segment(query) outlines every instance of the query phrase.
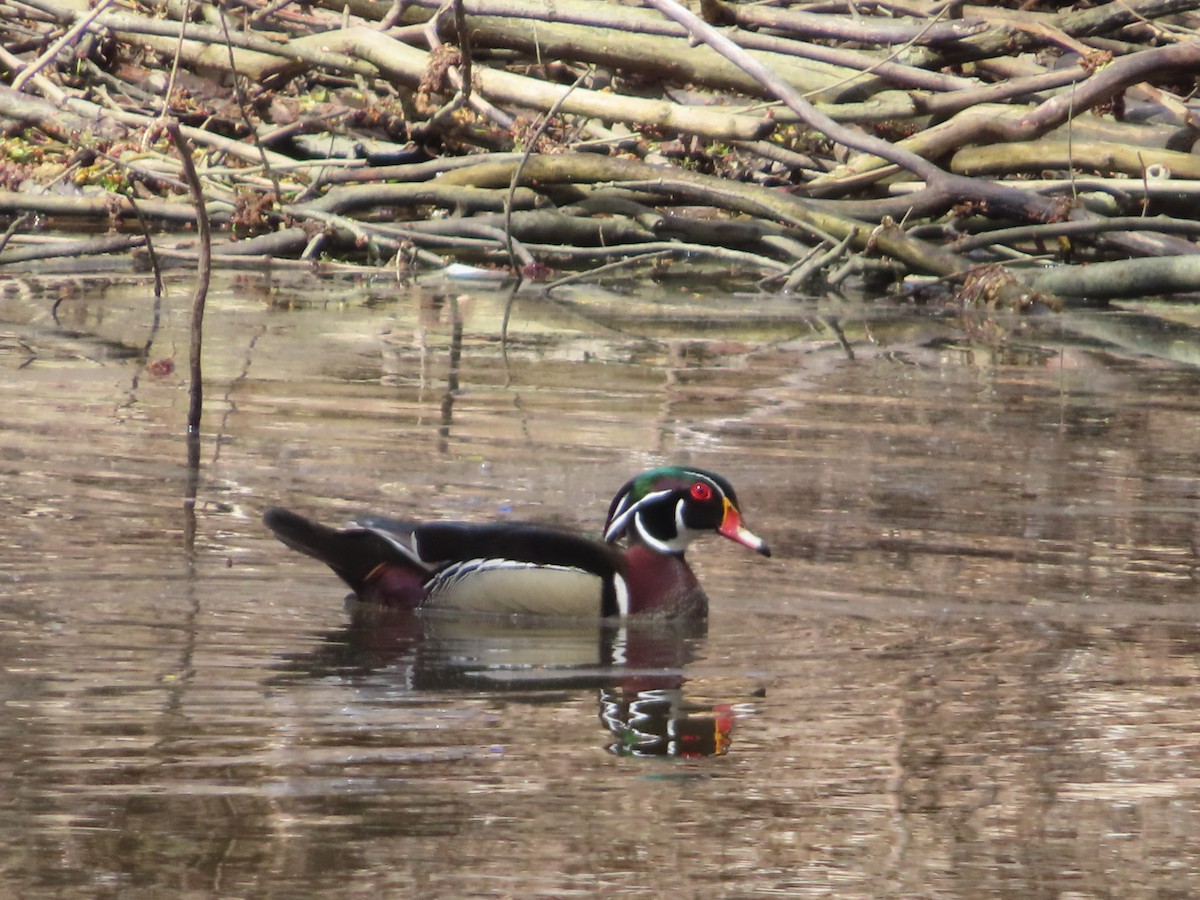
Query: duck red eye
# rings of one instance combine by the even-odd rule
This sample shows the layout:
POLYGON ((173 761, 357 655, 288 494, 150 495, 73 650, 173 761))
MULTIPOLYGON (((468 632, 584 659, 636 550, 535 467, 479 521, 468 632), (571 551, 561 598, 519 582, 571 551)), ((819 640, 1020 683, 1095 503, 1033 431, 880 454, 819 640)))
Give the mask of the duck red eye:
POLYGON ((692 485, 690 492, 691 498, 697 501, 704 502, 711 500, 713 495, 712 488, 707 484, 702 482, 698 482, 692 485))

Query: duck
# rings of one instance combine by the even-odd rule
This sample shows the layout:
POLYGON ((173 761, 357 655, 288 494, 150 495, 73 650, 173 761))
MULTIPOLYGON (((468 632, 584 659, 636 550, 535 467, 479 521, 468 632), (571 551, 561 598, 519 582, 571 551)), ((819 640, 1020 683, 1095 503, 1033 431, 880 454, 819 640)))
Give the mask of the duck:
POLYGON ((767 543, 744 525, 733 486, 722 476, 704 469, 675 465, 646 470, 627 481, 612 499, 600 540, 566 529, 523 521, 482 522, 434 521, 419 522, 375 516, 362 517, 340 529, 322 524, 279 506, 266 510, 263 523, 287 546, 326 564, 353 592, 352 601, 388 609, 607 619, 654 617, 669 619, 706 619, 709 601, 684 553, 697 537, 714 532, 765 557, 772 555, 767 543))

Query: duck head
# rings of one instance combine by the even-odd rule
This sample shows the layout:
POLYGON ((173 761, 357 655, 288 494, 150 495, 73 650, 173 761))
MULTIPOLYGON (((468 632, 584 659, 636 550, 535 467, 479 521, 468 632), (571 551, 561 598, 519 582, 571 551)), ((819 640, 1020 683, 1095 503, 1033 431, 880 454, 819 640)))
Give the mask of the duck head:
POLYGON ((604 541, 614 543, 624 536, 633 544, 641 544, 661 554, 682 555, 691 541, 705 533, 716 532, 765 556, 771 556, 768 544, 743 525, 733 486, 720 475, 693 467, 663 467, 642 473, 625 484, 612 501, 604 530, 604 541))

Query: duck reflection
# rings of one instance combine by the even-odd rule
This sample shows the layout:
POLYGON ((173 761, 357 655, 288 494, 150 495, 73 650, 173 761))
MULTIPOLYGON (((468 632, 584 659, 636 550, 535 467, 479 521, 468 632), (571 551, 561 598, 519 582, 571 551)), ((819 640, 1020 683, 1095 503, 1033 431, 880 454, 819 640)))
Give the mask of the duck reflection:
POLYGON ((628 691, 622 688, 600 690, 600 719, 616 740, 608 745, 608 751, 620 756, 668 756, 695 758, 726 754, 730 746, 734 718, 731 705, 725 704, 710 707, 688 704, 681 688, 644 689, 628 691))
POLYGON ((586 623, 564 620, 470 616, 458 614, 390 610, 351 601, 348 625, 325 634, 313 650, 284 658, 277 683, 302 678, 385 678, 388 691, 423 692, 491 691, 544 703, 549 694, 590 689, 598 691, 598 717, 610 737, 605 749, 618 756, 670 756, 691 758, 725 754, 730 747, 734 716, 730 705, 707 705, 686 699, 686 666, 701 655, 707 628, 705 622, 586 623))

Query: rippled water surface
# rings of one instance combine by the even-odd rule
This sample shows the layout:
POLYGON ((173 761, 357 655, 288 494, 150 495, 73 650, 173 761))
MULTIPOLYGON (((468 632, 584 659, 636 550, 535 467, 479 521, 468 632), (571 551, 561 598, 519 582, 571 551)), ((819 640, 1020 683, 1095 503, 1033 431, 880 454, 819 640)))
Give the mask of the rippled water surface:
POLYGON ((206 326, 206 411, 195 515, 188 515, 185 418, 188 283, 175 283, 157 308, 148 282, 0 281, 0 766, 7 788, 0 830, 0 878, 11 896, 217 897, 716 896, 1190 896, 1200 892, 1200 630, 1197 626, 1200 385, 1194 324, 1107 311, 998 321, 879 306, 816 304, 662 286, 622 295, 593 288, 517 300, 502 344, 503 295, 485 288, 259 277, 222 280, 210 298, 206 326), (597 531, 613 491, 634 472, 668 460, 715 468, 736 484, 746 522, 775 548, 770 560, 713 537, 690 552, 713 603, 707 630, 618 629, 439 618, 351 617, 336 577, 272 540, 259 522, 265 506, 283 504, 335 523, 366 510, 443 518, 531 517, 597 531))

